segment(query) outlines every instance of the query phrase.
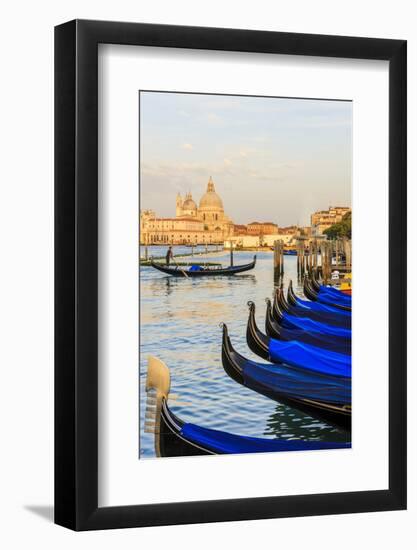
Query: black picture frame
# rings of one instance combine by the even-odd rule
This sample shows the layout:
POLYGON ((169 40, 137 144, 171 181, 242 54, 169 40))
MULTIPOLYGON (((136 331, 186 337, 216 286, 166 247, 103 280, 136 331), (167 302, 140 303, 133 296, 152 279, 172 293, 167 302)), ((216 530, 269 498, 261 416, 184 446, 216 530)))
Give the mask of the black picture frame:
POLYGON ((76 530, 85 530, 332 514, 406 509, 406 41, 214 28, 206 28, 97 21, 74 20, 55 27, 55 510, 55 523, 76 530), (269 497, 111 507, 98 507, 98 313, 98 45, 106 43, 180 48, 381 60, 389 61, 389 404, 389 488, 385 490, 269 497))

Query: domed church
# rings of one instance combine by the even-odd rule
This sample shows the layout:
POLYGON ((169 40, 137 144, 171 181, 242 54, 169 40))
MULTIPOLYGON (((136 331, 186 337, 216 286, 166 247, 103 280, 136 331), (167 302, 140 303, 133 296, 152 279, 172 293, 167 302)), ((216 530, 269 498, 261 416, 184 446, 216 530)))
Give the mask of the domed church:
POLYGON ((176 203, 176 218, 192 217, 203 222, 205 231, 216 232, 222 232, 223 238, 229 236, 233 230, 233 221, 225 214, 222 200, 216 192, 214 182, 210 176, 205 194, 201 197, 198 208, 190 193, 186 193, 184 201, 179 193, 177 196, 176 203))
POLYGON ((170 218, 158 217, 153 209, 141 210, 140 215, 140 244, 186 244, 190 245, 222 243, 233 234, 234 225, 231 219, 225 214, 222 200, 215 190, 214 182, 210 176, 205 194, 201 198, 198 208, 191 194, 187 193, 184 198, 178 193, 176 200, 176 218, 170 218))

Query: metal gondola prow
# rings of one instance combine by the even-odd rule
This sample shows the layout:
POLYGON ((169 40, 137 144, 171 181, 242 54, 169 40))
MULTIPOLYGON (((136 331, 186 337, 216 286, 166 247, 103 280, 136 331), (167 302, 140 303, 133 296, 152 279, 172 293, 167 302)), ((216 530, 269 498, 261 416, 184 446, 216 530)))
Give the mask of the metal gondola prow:
POLYGON ((246 338, 248 346, 252 352, 266 360, 270 360, 269 353, 269 337, 261 333, 258 328, 256 323, 255 316, 255 305, 252 301, 248 302, 249 308, 249 315, 247 325, 246 338))
POLYGON ((288 313, 291 313, 290 306, 287 301, 286 301, 284 292, 282 286, 277 292, 277 299, 281 310, 288 313))
POLYGON ((265 319, 265 328, 266 334, 270 337, 277 339, 281 339, 280 327, 278 323, 274 320, 272 312, 272 306, 271 301, 268 297, 266 300, 267 307, 265 319))
POLYGON ((280 307, 278 299, 278 291, 277 291, 274 296, 273 309, 273 316, 276 321, 280 324, 281 324, 283 320, 284 314, 280 307))
POLYGON ((297 304, 297 300, 295 295, 294 293, 292 280, 290 280, 289 283, 287 291, 287 300, 289 304, 294 306, 297 304))
POLYGON ((305 295, 309 300, 316 301, 318 300, 318 296, 316 292, 312 289, 309 283, 309 281, 307 277, 305 277, 303 283, 303 290, 305 295))
POLYGON ((155 434, 155 452, 157 456, 161 456, 160 451, 160 441, 159 437, 162 405, 164 400, 167 400, 170 390, 170 373, 169 369, 165 363, 159 359, 153 356, 148 356, 148 365, 146 385, 146 389, 147 397, 145 413, 145 432, 155 434))
POLYGON ((228 332, 227 326, 224 322, 222 328, 223 329, 222 342, 222 364, 225 371, 232 379, 240 384, 244 385, 243 372, 242 367, 240 363, 242 358, 237 353, 233 348, 229 337, 228 332))

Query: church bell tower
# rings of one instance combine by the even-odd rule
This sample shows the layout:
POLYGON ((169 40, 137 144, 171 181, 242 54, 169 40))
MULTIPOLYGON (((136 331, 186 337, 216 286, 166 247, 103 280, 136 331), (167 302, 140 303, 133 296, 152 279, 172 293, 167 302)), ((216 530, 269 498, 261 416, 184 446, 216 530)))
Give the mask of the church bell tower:
POLYGON ((180 193, 178 193, 176 199, 176 217, 178 217, 182 216, 182 213, 183 201, 180 193))

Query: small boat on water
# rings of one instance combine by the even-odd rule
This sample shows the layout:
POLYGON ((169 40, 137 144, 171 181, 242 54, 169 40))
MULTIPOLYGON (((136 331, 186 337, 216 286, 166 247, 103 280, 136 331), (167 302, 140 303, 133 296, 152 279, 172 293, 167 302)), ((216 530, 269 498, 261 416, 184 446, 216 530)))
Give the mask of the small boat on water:
POLYGON ((274 300, 273 311, 273 317, 280 325, 287 328, 303 330, 309 332, 313 332, 326 335, 327 336, 342 338, 351 341, 351 328, 350 327, 337 326, 327 323, 317 321, 306 316, 300 317, 288 313, 281 310, 280 306, 277 300, 274 300))
POLYGON ((351 296, 352 286, 352 273, 350 272, 344 274, 342 280, 337 276, 338 284, 337 288, 323 285, 319 282, 317 275, 317 270, 312 270, 310 277, 310 283, 311 287, 314 291, 318 293, 323 290, 333 293, 333 295, 343 298, 343 294, 348 297, 351 296))
POLYGON ((275 291, 274 304, 276 301, 281 310, 286 313, 298 317, 306 317, 316 321, 344 328, 351 328, 351 316, 347 311, 346 314, 341 310, 332 309, 333 311, 322 309, 320 310, 313 307, 304 302, 304 304, 298 303, 290 305, 285 298, 285 296, 282 288, 280 288, 275 291))
POLYGON ((170 373, 166 364, 154 357, 150 357, 148 361, 148 368, 146 388, 148 399, 146 415, 148 419, 152 417, 152 422, 147 421, 147 432, 154 432, 156 456, 161 457, 190 456, 203 455, 278 452, 350 448, 351 444, 348 437, 346 442, 331 442, 279 439, 270 439, 244 436, 207 428, 183 421, 171 411, 168 404, 170 388, 170 373))
POLYGON ((351 318, 352 314, 352 310, 345 310, 310 300, 304 300, 295 294, 292 282, 292 280, 289 281, 287 292, 287 298, 286 303, 289 305, 301 307, 310 309, 314 311, 319 311, 345 317, 351 318))
MULTIPOLYGON (((351 311, 333 307, 329 305, 323 304, 317 301, 305 300, 300 297, 295 295, 293 287, 292 280, 290 280, 287 291, 287 296, 286 303, 291 306, 296 306, 302 308, 306 308, 315 311, 333 315, 342 316, 346 318, 351 318, 351 311)), ((285 296, 283 299, 285 300, 285 296)))
POLYGON ((339 291, 339 295, 334 293, 335 289, 331 289, 327 287, 323 287, 318 293, 312 289, 310 281, 306 278, 303 284, 303 290, 305 295, 309 300, 326 305, 330 306, 336 309, 351 312, 352 307, 351 296, 350 296, 339 291))
POLYGON ((151 261, 151 266, 161 272, 175 277, 196 278, 211 276, 231 276, 251 270, 256 266, 256 256, 255 254, 253 261, 247 264, 229 266, 225 268, 219 267, 206 267, 199 265, 193 265, 188 268, 180 266, 171 267, 165 264, 162 264, 151 261))
POLYGON ((351 355, 337 351, 326 350, 320 347, 296 340, 288 341, 272 338, 260 331, 256 323, 255 316, 255 304, 252 302, 248 302, 249 308, 249 313, 246 337, 248 346, 255 354, 272 363, 284 365, 313 372, 319 374, 333 376, 340 376, 346 378, 351 378, 351 355))
POLYGON ((321 375, 280 365, 271 366, 253 362, 239 354, 232 346, 228 333, 227 326, 223 324, 222 355, 223 368, 230 377, 238 383, 274 400, 299 410, 313 417, 318 418, 330 424, 341 428, 350 431, 351 427, 351 380, 340 377, 321 375))
POLYGON ((351 296, 349 296, 329 287, 325 287, 321 285, 319 292, 314 291, 307 277, 304 279, 304 283, 303 290, 305 295, 308 299, 313 301, 317 301, 323 304, 331 306, 331 307, 345 311, 351 311, 351 296))
POLYGON ((304 330, 300 329, 290 328, 281 326, 278 321, 275 320, 272 313, 272 305, 270 299, 266 299, 267 308, 265 318, 265 330, 267 335, 274 339, 286 341, 292 341, 294 340, 310 344, 328 350, 346 354, 351 354, 351 340, 346 340, 345 338, 341 338, 304 330))

